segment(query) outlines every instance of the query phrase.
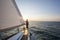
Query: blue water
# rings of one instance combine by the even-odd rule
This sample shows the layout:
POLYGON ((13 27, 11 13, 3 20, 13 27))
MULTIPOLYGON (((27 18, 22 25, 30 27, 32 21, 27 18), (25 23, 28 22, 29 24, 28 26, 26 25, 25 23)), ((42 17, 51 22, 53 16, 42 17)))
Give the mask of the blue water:
POLYGON ((34 33, 32 34, 35 34, 37 40, 60 40, 60 22, 53 22, 49 21, 51 22, 43 21, 45 22, 39 21, 32 21, 29 23, 30 31, 34 33))
MULTIPOLYGON (((32 32, 32 34, 34 34, 35 35, 36 40, 60 40, 60 22, 52 22, 50 21, 49 23, 48 21, 31 21, 31 22, 29 22, 29 28, 31 33, 32 32)), ((2 39, 3 39, 11 35, 15 34, 15 33, 19 32, 17 31, 17 28, 11 30, 7 30, 6 32, 4 31, 4 32, 0 32, 0 34, 2 34, 2 35, 0 35, 0 36, 2 36, 2 39)), ((22 28, 19 28, 21 30, 22 28)), ((23 26, 24 27, 24 26, 23 26)), ((0 38, 1 38, 1 37, 0 38)), ((34 38, 34 37, 33 37, 34 38)))

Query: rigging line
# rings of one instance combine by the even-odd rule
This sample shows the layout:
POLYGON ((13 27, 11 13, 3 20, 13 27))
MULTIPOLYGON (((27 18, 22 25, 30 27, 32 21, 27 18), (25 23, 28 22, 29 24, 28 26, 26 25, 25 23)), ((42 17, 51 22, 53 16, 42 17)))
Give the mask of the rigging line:
POLYGON ((19 10, 15 0, 12 0, 13 4, 14 4, 17 11, 18 11, 18 14, 21 18, 22 16, 19 10))

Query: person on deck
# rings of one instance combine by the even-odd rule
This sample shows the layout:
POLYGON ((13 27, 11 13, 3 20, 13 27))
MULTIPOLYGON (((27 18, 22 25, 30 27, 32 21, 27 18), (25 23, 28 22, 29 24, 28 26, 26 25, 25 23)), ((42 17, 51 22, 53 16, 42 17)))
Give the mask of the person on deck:
POLYGON ((28 24, 29 26, 28 18, 26 21, 26 27, 28 30, 28 24))

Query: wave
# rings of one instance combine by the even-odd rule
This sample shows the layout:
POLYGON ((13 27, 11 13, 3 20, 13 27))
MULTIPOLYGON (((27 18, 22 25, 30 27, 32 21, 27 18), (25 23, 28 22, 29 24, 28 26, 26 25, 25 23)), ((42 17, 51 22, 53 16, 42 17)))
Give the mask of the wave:
POLYGON ((48 31, 46 30, 40 29, 36 27, 32 27, 30 28, 31 30, 30 31, 37 35, 40 35, 36 37, 40 39, 38 40, 42 39, 43 40, 60 40, 60 37, 59 37, 55 35, 54 35, 48 31))

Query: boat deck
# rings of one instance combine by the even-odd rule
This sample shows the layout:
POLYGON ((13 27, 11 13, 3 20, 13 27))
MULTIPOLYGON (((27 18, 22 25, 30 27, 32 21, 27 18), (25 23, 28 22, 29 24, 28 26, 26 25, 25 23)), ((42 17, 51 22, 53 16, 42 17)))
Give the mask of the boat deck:
POLYGON ((28 35, 23 35, 22 39, 20 40, 28 40, 28 35))
POLYGON ((23 30, 17 34, 8 39, 9 40, 28 40, 28 31, 29 30, 25 29, 23 30))

